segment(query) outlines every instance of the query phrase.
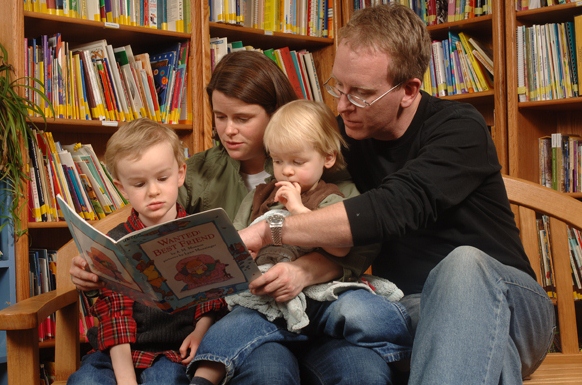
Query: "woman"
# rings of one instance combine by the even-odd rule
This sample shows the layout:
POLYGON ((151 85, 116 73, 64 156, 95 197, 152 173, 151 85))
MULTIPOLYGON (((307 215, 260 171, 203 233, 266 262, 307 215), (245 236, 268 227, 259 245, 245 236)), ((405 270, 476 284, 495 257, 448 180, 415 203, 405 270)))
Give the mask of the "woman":
MULTIPOLYGON (((220 145, 188 158, 186 182, 180 192, 179 200, 189 213, 222 207, 233 220, 244 197, 253 187, 271 177, 272 167, 263 147, 263 134, 272 114, 282 105, 297 98, 286 76, 275 63, 261 53, 252 51, 237 51, 224 56, 218 64, 207 87, 213 112, 216 131, 220 145)), ((257 349, 246 360, 247 364, 231 380, 230 384, 293 384, 306 383, 330 384, 352 383, 385 384, 391 381, 387 377, 386 365, 379 355, 369 349, 353 346, 343 340, 323 340, 314 342, 311 347, 299 346, 300 356, 294 348, 277 343, 266 344, 257 349)), ((291 263, 279 263, 249 285, 252 292, 258 295, 269 295, 281 302, 294 298, 307 286, 348 276, 353 273, 318 253, 311 253, 291 263)), ((87 270, 86 263, 80 256, 73 259, 70 271, 73 282, 80 290, 92 290, 101 286, 97 276, 87 270)), ((357 194, 355 187, 343 174, 326 181, 338 184, 346 198, 357 194)), ((374 250, 368 254, 376 255, 374 250)))

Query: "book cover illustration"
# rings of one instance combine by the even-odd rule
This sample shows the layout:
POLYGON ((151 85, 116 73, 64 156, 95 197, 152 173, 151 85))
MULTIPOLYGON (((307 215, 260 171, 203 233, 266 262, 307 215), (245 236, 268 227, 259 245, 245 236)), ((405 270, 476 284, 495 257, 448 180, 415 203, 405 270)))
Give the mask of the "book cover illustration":
POLYGON ((91 270, 103 280, 108 288, 121 293, 148 306, 157 307, 166 312, 173 313, 206 301, 237 293, 246 290, 249 282, 261 274, 258 268, 223 209, 214 209, 143 229, 129 234, 116 241, 97 230, 70 208, 59 195, 58 201, 80 254, 87 260, 91 270))
POLYGON ((163 118, 165 118, 169 112, 169 105, 171 102, 172 88, 174 77, 174 73, 176 69, 177 65, 179 46, 176 46, 165 52, 151 55, 150 60, 155 85, 159 103, 163 118))

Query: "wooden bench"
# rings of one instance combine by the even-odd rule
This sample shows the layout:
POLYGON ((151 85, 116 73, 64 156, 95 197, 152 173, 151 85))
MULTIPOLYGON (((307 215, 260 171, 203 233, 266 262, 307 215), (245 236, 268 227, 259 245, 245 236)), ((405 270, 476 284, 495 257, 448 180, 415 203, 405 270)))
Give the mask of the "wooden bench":
MULTIPOLYGON (((536 212, 550 216, 552 254, 554 259, 554 269, 557 298, 556 303, 558 318, 560 344, 562 348, 562 353, 550 353, 541 366, 530 378, 524 381, 524 385, 549 384, 582 384, 582 355, 578 346, 578 323, 582 321, 576 319, 575 308, 572 292, 572 280, 566 226, 569 225, 582 230, 582 202, 534 183, 510 177, 504 177, 509 197, 527 254, 538 273, 540 264, 536 220, 536 212)), ((71 258, 78 254, 75 245, 70 241, 58 251, 57 291, 49 293, 20 302, 0 312, 0 330, 7 330, 8 380, 10 385, 28 385, 39 384, 39 365, 38 324, 50 314, 57 311, 57 326, 55 346, 56 368, 57 381, 64 385, 69 375, 79 366, 78 295, 70 280, 69 267, 71 258)), ((105 231, 126 218, 129 213, 125 210, 114 214, 96 223, 100 230, 105 231)))
MULTIPOLYGON (((56 291, 47 293, 21 301, 7 308, 0 311, 0 330, 6 330, 7 342, 7 353, 8 361, 7 365, 9 385, 40 385, 40 373, 38 331, 38 325, 49 315, 56 312, 55 351, 56 385, 65 385, 70 374, 77 370, 80 360, 79 314, 78 293, 70 278, 69 270, 72 258, 79 254, 75 244, 72 239, 58 250, 57 263, 56 291)), ((118 224, 125 221, 130 214, 131 206, 126 206, 94 224, 100 231, 106 232, 118 224)))
POLYGON ((522 241, 527 254, 540 282, 540 256, 538 238, 538 228, 536 224, 536 213, 545 214, 550 217, 550 245, 553 262, 559 335, 560 353, 550 353, 532 376, 524 381, 524 385, 545 384, 582 384, 582 354, 579 347, 578 325, 582 320, 577 320, 573 293, 572 274, 567 234, 567 226, 582 229, 582 202, 566 195, 534 183, 511 177, 504 176, 505 185, 512 208, 516 216, 516 222, 519 228, 522 241))

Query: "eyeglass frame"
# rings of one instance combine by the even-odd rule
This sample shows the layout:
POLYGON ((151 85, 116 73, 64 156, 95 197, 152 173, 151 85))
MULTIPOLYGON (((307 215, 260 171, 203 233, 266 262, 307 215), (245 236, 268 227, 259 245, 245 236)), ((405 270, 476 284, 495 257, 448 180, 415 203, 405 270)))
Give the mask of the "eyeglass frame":
POLYGON ((335 98, 340 99, 342 95, 345 95, 349 102, 355 106, 360 108, 364 108, 369 107, 382 98, 398 87, 403 83, 401 82, 394 86, 371 102, 367 102, 367 101, 358 96, 343 92, 336 87, 328 84, 328 83, 334 76, 330 76, 324 83, 323 85, 328 93, 335 98), (363 105, 356 104, 351 98, 355 98, 359 102, 361 100, 363 105), (334 95, 331 91, 337 91, 339 94, 339 96, 334 95))

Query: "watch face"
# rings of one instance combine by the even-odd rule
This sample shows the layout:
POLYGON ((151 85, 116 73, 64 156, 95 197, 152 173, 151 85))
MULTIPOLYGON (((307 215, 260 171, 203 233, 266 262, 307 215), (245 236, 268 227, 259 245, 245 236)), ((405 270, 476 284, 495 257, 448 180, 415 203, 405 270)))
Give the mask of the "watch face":
POLYGON ((284 220, 284 216, 280 215, 274 215, 270 217, 269 218, 268 222, 272 225, 277 226, 282 225, 284 220))

